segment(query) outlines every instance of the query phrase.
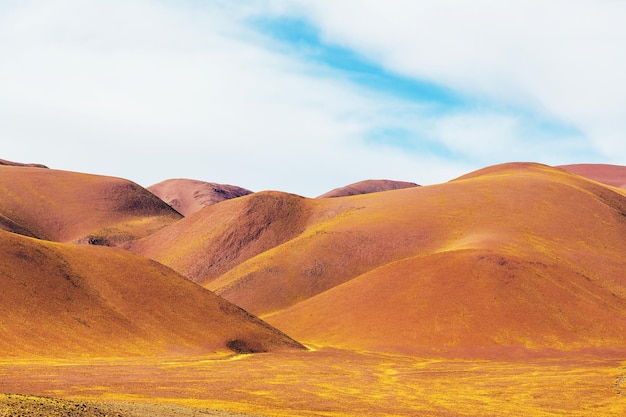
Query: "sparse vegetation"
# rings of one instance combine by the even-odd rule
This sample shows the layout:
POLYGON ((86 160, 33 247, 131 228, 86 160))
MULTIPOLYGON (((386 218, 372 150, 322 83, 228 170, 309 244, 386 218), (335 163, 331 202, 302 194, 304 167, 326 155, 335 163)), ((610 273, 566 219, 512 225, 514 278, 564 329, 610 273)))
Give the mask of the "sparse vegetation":
POLYGON ((12 394, 0 394, 0 416, 5 417, 200 417, 204 416, 227 417, 256 417, 249 414, 244 414, 206 408, 188 407, 164 404, 154 404, 138 402, 118 402, 104 401, 100 402, 88 401, 75 401, 46 397, 42 397, 12 394))

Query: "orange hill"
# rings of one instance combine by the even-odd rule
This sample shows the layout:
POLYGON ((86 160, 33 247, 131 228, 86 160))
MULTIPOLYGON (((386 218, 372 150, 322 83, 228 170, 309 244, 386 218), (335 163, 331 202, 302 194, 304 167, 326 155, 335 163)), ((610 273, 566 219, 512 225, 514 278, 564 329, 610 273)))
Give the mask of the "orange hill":
POLYGON ((626 188, 626 166, 611 165, 605 164, 574 164, 570 165, 563 165, 559 167, 569 172, 589 178, 596 181, 617 187, 626 188))
POLYGON ((194 213, 202 208, 225 200, 243 196, 253 193, 252 191, 236 186, 206 182, 188 179, 169 179, 146 188, 160 198, 177 211, 185 216, 194 213))
POLYGON ((340 197, 372 193, 406 188, 417 187, 417 183, 387 180, 365 180, 348 185, 344 187, 337 188, 319 196, 316 198, 329 198, 340 197))
POLYGON ((0 166, 0 229, 48 240, 63 242, 86 242, 104 245, 116 245, 151 233, 181 218, 180 215, 151 193, 136 184, 124 179, 71 172, 28 167, 0 166))
POLYGON ((47 242, 0 231, 0 314, 2 318, 0 329, 0 356, 24 356, 37 355, 66 357, 80 355, 108 355, 112 356, 220 352, 258 352, 301 347, 298 343, 237 307, 192 283, 167 267, 120 249, 83 245, 79 246, 47 242))
POLYGON ((278 193, 256 195, 269 201, 253 202, 251 195, 201 211, 144 240, 134 249, 177 269, 244 308, 259 315, 301 341, 388 352, 473 355, 487 352, 520 350, 620 348, 626 345, 626 282, 624 275, 626 244, 626 199, 624 194, 559 169, 535 164, 510 164, 484 169, 446 184, 334 199, 311 200, 278 193), (290 202, 292 210, 283 209, 290 202))
POLYGON ((424 236, 424 242, 415 241, 412 255, 400 257, 333 289, 267 318, 269 322, 305 341, 363 349, 421 354, 494 355, 494 349, 500 352, 621 348, 626 343, 626 280, 622 272, 626 264, 623 254, 626 248, 626 199, 624 195, 549 167, 530 164, 510 164, 479 171, 448 184, 394 193, 386 208, 377 213, 378 222, 391 226, 399 221, 388 207, 404 208, 404 220, 413 219, 404 232, 378 236, 382 239, 401 241, 413 230, 415 236, 424 236))

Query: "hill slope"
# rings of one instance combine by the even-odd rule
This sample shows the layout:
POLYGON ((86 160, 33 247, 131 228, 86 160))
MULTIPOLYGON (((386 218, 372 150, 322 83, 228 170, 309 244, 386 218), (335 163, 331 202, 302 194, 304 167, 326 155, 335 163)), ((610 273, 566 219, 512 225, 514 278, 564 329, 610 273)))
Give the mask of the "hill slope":
POLYGON ((79 355, 107 355, 111 356, 192 353, 198 354, 224 351, 245 352, 257 352, 301 347, 298 343, 232 304, 192 283, 167 267, 120 249, 82 245, 69 245, 42 241, 0 231, 0 281, 2 288, 0 295, 0 356, 22 356, 37 355, 65 357, 79 355))
POLYGON ((381 351, 467 355, 495 350, 614 348, 626 345, 626 279, 622 272, 626 266, 626 197, 622 193, 555 168, 534 164, 508 164, 483 169, 446 184, 333 199, 296 199, 298 211, 275 211, 292 197, 274 193, 273 198, 284 202, 271 206, 251 203, 247 196, 220 211, 206 209, 140 242, 137 250, 177 269, 228 299, 265 319, 302 341, 381 351), (212 241, 237 242, 241 245, 213 247, 197 243, 208 234, 212 241), (216 259, 228 259, 215 269, 216 259))
POLYGON ((80 242, 104 245, 117 245, 129 240, 145 236, 181 218, 180 215, 151 193, 136 184, 124 179, 71 172, 28 167, 0 166, 0 230, 6 230, 32 237, 61 242, 80 242))
POLYGON ((188 179, 169 179, 146 188, 180 213, 187 216, 207 206, 226 200, 247 195, 252 193, 252 191, 239 187, 225 184, 220 184, 188 179))

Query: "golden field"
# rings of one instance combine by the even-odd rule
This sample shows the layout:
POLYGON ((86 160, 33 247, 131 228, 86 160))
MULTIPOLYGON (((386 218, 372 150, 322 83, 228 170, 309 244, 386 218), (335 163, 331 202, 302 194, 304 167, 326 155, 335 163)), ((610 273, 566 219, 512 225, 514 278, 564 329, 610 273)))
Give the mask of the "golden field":
MULTIPOLYGON (((175 412, 164 407, 173 405, 189 407, 189 414, 204 408, 268 416, 592 416, 620 416, 626 414, 626 382, 626 364, 623 360, 597 357, 544 359, 525 361, 500 361, 422 358, 397 355, 351 352, 327 348, 314 351, 247 355, 231 357, 107 358, 102 359, 0 361, 0 391, 24 393, 108 404, 122 402, 149 407, 154 416, 175 416, 175 412)), ((134 416, 132 408, 127 406, 124 416, 134 416)))

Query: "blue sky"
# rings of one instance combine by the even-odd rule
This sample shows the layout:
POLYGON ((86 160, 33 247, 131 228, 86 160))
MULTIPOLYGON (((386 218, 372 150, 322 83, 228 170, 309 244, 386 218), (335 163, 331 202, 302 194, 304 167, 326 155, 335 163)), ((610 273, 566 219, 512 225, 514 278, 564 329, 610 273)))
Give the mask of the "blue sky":
POLYGON ((318 66, 321 72, 325 69, 330 72, 329 76, 343 78, 366 89, 407 100, 422 102, 447 108, 461 105, 463 100, 458 94, 442 85, 438 85, 430 81, 407 77, 390 72, 383 67, 361 55, 356 51, 331 43, 320 38, 319 29, 305 19, 287 16, 269 17, 263 16, 257 19, 251 19, 249 25, 255 30, 277 42, 276 50, 282 53, 290 55, 318 66))
POLYGON ((622 80, 626 65, 622 50, 626 40, 626 3, 610 1, 497 2, 478 0, 469 5, 465 1, 267 0, 184 2, 165 0, 101 1, 56 0, 8 2, 0 10, 0 135, 5 145, 0 158, 46 164, 54 168, 125 177, 147 186, 168 178, 190 178, 238 185, 254 190, 275 189, 311 196, 366 178, 387 178, 427 184, 442 182, 487 165, 511 161, 536 161, 553 165, 585 162, 626 164, 626 84, 622 80))

